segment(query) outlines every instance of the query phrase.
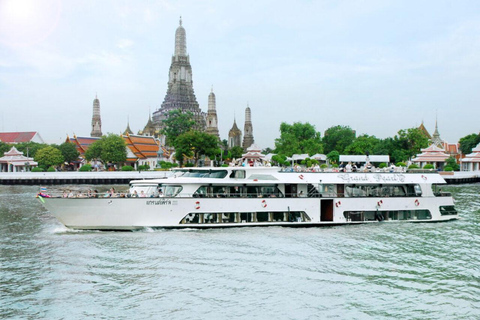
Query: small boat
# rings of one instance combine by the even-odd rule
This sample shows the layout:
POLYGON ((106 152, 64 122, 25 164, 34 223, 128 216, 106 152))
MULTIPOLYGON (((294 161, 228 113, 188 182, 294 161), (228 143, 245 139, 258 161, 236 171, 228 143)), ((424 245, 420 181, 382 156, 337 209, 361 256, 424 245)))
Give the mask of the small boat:
POLYGON ((44 206, 66 227, 74 229, 101 230, 133 230, 145 228, 209 228, 273 226, 310 227, 402 222, 436 222, 454 220, 458 218, 451 193, 439 192, 439 187, 447 182, 437 173, 379 172, 286 172, 277 167, 225 167, 219 168, 188 168, 175 170, 171 176, 165 179, 137 180, 131 181, 128 193, 121 196, 114 194, 99 197, 90 195, 71 198, 42 193, 39 198, 44 206))

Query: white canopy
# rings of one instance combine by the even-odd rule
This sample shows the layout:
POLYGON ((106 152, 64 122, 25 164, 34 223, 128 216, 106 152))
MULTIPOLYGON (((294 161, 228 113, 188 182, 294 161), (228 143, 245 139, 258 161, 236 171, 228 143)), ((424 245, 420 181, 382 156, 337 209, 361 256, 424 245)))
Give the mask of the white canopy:
POLYGON ((390 161, 389 155, 371 155, 367 157, 366 155, 340 155, 339 160, 341 162, 366 162, 385 163, 389 163, 390 161))

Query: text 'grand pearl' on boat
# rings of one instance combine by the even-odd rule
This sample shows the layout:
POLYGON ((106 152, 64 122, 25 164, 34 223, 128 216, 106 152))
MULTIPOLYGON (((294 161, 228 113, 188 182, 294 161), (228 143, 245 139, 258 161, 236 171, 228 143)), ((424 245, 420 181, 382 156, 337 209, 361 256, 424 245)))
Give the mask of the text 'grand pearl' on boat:
POLYGON ((313 227, 401 221, 414 222, 437 222, 458 219, 451 193, 443 192, 438 188, 446 182, 438 173, 378 172, 285 172, 276 167, 224 167, 218 168, 190 168, 175 170, 170 178, 163 179, 141 180, 131 181, 128 193, 121 196, 113 193, 105 197, 92 194, 72 198, 39 193, 39 198, 47 209, 66 227, 76 229, 113 230, 133 230, 147 227, 156 228, 203 228, 261 226, 313 227))

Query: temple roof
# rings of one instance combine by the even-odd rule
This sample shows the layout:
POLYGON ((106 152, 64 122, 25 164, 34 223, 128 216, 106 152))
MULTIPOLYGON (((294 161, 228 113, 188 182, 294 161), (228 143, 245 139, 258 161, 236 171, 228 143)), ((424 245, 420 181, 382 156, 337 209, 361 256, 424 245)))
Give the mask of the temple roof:
POLYGON ((29 142, 39 133, 35 132, 0 132, 0 141, 6 143, 16 143, 29 142))
POLYGON ((78 152, 83 156, 91 144, 101 139, 100 137, 78 137, 74 135, 73 139, 67 136, 66 142, 75 144, 75 146, 78 152))
POLYGON ((145 136, 129 134, 130 135, 124 135, 123 137, 127 146, 135 156, 139 159, 152 158, 157 157, 158 152, 160 147, 159 148, 159 143, 157 139, 151 136, 145 136))
POLYGON ((23 155, 23 152, 18 151, 15 147, 13 147, 7 152, 5 152, 3 157, 0 157, 0 163, 7 163, 12 164, 16 166, 20 165, 24 166, 27 161, 30 166, 37 166, 38 163, 34 161, 34 159, 23 155))
POLYGON ((445 150, 436 146, 437 145, 433 144, 428 147, 429 148, 421 149, 422 153, 422 154, 417 155, 417 157, 413 159, 412 158, 412 162, 443 162, 450 157, 450 155, 445 153, 445 150))

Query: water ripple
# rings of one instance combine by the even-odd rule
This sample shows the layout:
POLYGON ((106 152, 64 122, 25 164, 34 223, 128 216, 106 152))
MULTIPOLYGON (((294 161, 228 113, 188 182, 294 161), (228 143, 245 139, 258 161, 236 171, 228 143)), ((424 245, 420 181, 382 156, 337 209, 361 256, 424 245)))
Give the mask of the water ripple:
POLYGON ((203 230, 166 230, 146 229, 130 233, 75 231, 63 227, 33 199, 38 187, 0 187, 0 318, 45 319, 138 319, 153 318, 186 319, 221 318, 238 319, 379 319, 390 318, 413 319, 475 319, 480 301, 480 268, 477 262, 480 250, 480 185, 446 187, 455 197, 461 221, 432 224, 402 224, 390 223, 344 227, 293 229, 276 227, 203 230))

